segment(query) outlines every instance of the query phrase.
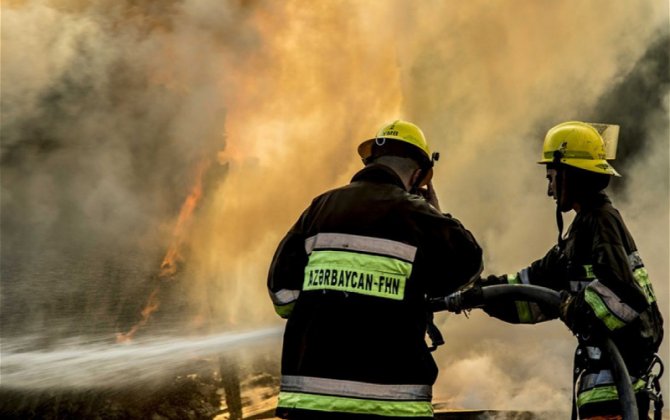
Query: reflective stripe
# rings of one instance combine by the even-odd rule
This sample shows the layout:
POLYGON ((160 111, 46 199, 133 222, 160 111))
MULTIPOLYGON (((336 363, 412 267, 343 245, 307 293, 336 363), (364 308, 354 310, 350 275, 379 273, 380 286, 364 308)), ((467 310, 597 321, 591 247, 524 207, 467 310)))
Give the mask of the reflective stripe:
MULTIPOLYGON (((583 376, 580 382, 580 392, 588 390, 598 386, 607 385, 615 385, 615 381, 613 376, 613 372, 609 369, 604 369, 595 373, 591 373, 583 376)), ((636 377, 631 377, 631 382, 636 383, 637 379, 636 377)))
POLYGON ((530 284, 529 276, 527 268, 523 268, 519 273, 519 277, 521 281, 522 284, 530 284))
MULTIPOLYGON (((546 319, 540 308, 536 303, 527 301, 515 301, 519 323, 536 323, 546 319)), ((528 272, 527 269, 522 269, 519 273, 514 275, 508 274, 507 277, 508 284, 529 284, 528 272)))
MULTIPOLYGON (((515 301, 515 303, 520 324, 521 323, 533 323, 533 319, 532 312, 530 308, 529 302, 525 301, 515 301)), ((509 273, 507 276, 507 280, 509 284, 520 284, 521 282, 518 274, 510 275, 509 273)))
POLYGON ((275 292, 270 291, 270 295, 273 302, 275 311, 280 317, 285 318, 289 317, 295 305, 295 302, 298 298, 300 294, 300 290, 280 289, 279 291, 275 292))
POLYGON ((595 279, 596 277, 593 271, 593 266, 591 265, 583 265, 584 271, 584 278, 589 279, 595 279))
MULTIPOLYGON (((579 393, 577 400, 577 406, 580 407, 587 404, 616 400, 618 399, 618 393, 615 385, 608 385, 606 386, 599 386, 579 393)), ((640 379, 633 383, 633 389, 636 393, 642 390, 646 385, 644 380, 640 379)))
POLYGON ((645 267, 639 267, 633 271, 634 278, 642 290, 648 303, 650 304, 656 301, 655 294, 653 288, 649 279, 648 273, 645 267))
POLYGON ((623 327, 626 323, 630 322, 640 315, 637 312, 619 299, 617 295, 598 280, 594 280, 585 290, 585 299, 592 308, 597 316, 603 321, 610 330, 614 330, 623 327))
POLYGON ((633 275, 638 285, 642 290, 648 303, 650 304, 656 301, 655 292, 654 294, 653 288, 649 279, 648 273, 637 250, 628 255, 628 259, 631 270, 633 271, 633 275))
POLYGON ((521 280, 519 272, 514 274, 508 274, 506 275, 508 284, 517 285, 517 284, 521 284, 521 280))
POLYGON ((585 288, 592 282, 590 281, 570 281, 570 290, 573 292, 579 292, 585 288))
POLYGON ((409 262, 413 262, 415 258, 417 249, 415 246, 410 245, 400 242, 386 239, 356 235, 336 233, 320 233, 305 240, 305 247, 307 254, 319 249, 327 249, 355 251, 383 255, 397 258, 409 262))
POLYGON ((279 289, 281 290, 274 292, 270 291, 270 295, 272 300, 275 305, 285 305, 293 302, 299 298, 300 290, 279 289))
POLYGON ((281 383, 280 387, 281 391, 296 392, 301 392, 313 394, 324 394, 336 396, 372 399, 384 400, 407 401, 430 401, 432 396, 432 388, 430 385, 410 384, 378 384, 316 377, 284 375, 281 379, 281 383))
POLYGON ((295 302, 294 302, 284 305, 274 305, 275 311, 280 317, 284 318, 288 318, 292 312, 295 305, 295 302))
MULTIPOLYGON (((532 322, 535 323, 545 320, 546 318, 540 307, 537 303, 528 300, 527 304, 530 310, 532 322)), ((522 284, 526 284, 531 285, 530 281, 529 272, 528 268, 524 268, 519 272, 519 276, 522 284)))
POLYGON ((614 384, 614 381, 612 371, 608 369, 604 369, 594 373, 587 374, 582 377, 580 382, 579 387, 580 392, 588 390, 600 385, 610 385, 614 384))
POLYGON ((644 266, 643 262, 638 252, 639 251, 635 251, 628 255, 628 259, 630 267, 633 271, 637 268, 644 266))
POLYGON ((586 346, 587 354, 590 359, 595 360, 600 360, 600 359, 602 355, 602 351, 600 348, 592 346, 586 346))
POLYGON ((287 392, 279 392, 278 407, 293 409, 300 409, 331 412, 362 414, 396 417, 433 417, 433 412, 432 403, 425 401, 389 401, 371 400, 343 397, 287 392))
POLYGON ((334 290, 354 293, 397 300, 403 300, 406 281, 410 276, 412 269, 411 263, 394 258, 384 256, 342 251, 315 251, 310 254, 304 274, 303 290, 334 290))

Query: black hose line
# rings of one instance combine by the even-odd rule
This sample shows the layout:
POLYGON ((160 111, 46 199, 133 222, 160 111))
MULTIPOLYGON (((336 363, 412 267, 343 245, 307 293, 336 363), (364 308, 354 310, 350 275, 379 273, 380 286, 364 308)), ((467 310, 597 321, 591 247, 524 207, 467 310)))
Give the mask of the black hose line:
POLYGON ((518 299, 531 300, 538 303, 544 303, 555 308, 559 308, 561 301, 561 296, 558 292, 548 288, 534 285, 494 285, 482 287, 482 292, 483 304, 491 300, 504 298, 511 299, 518 299))
POLYGON ((624 361, 616 345, 611 339, 606 337, 603 341, 602 345, 609 357, 612 365, 612 370, 623 415, 623 420, 639 420, 637 402, 629 373, 624 361))
MULTIPOLYGON (((532 285, 520 285, 496 285, 481 287, 481 293, 464 292, 458 291, 445 298, 430 301, 430 306, 433 311, 447 310, 458 313, 462 310, 482 306, 487 303, 499 299, 524 300, 545 304, 556 308, 560 307, 561 299, 559 292, 543 287, 532 285)), ((618 349, 610 338, 605 337, 602 343, 603 348, 610 358, 612 365, 612 370, 618 394, 624 420, 639 420, 637 404, 628 370, 618 349)))

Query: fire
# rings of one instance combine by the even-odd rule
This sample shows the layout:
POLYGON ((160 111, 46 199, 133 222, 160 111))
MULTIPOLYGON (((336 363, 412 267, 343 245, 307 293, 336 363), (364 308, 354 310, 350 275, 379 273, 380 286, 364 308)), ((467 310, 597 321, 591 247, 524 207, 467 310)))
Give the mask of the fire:
MULTIPOLYGON (((165 281, 174 277, 178 271, 179 263, 183 261, 183 256, 181 252, 182 247, 188 233, 188 229, 194 212, 203 195, 203 181, 204 175, 211 164, 211 159, 205 159, 198 165, 196 179, 189 194, 182 205, 178 218, 172 233, 172 240, 160 265, 160 270, 158 275, 159 281, 165 281)), ((160 284, 154 288, 149 297, 147 302, 141 312, 141 319, 127 333, 116 333, 116 339, 118 343, 125 343, 131 341, 137 331, 147 323, 153 313, 159 309, 160 305, 159 294, 160 288, 160 284)))
POLYGON ((208 159, 202 162, 199 166, 196 181, 190 192, 182 206, 172 236, 173 239, 160 266, 159 278, 164 279, 169 278, 175 275, 177 271, 177 263, 183 261, 180 251, 187 232, 187 228, 191 219, 195 209, 202 196, 203 180, 203 175, 212 162, 208 159))
POLYGON ((140 321, 133 326, 127 333, 116 333, 116 339, 117 343, 127 343, 131 341, 137 331, 143 326, 147 323, 152 313, 156 311, 159 307, 158 293, 160 289, 159 285, 151 293, 145 306, 141 312, 142 317, 140 321))

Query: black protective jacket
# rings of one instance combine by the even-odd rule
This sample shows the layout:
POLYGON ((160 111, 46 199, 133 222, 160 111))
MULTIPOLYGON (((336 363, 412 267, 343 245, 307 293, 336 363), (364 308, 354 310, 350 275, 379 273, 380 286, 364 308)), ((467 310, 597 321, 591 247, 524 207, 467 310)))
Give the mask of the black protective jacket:
POLYGON ((427 322, 427 298, 446 296, 479 274, 482 267, 482 252, 472 235, 455 219, 439 212, 420 197, 406 192, 400 178, 387 166, 372 164, 355 174, 350 184, 317 197, 279 244, 269 272, 268 288, 278 315, 287 318, 282 359, 282 378, 277 415, 287 418, 307 413, 319 413, 315 418, 326 418, 327 413, 335 413, 337 417, 361 415, 432 417, 431 398, 432 387, 437 375, 437 368, 425 341, 427 322))
MULTIPOLYGON (((618 212, 604 193, 600 193, 583 203, 573 222, 563 245, 554 247, 546 255, 518 273, 497 278, 490 277, 487 282, 531 284, 570 292, 574 298, 567 311, 565 322, 577 336, 579 343, 575 358, 575 380, 577 391, 575 406, 582 417, 617 413, 619 407, 609 362, 599 346, 599 337, 605 335, 612 338, 622 354, 633 380, 634 390, 640 394, 644 385, 643 378, 652 357, 660 345, 663 335, 662 319, 648 274, 631 235, 618 212)), ((558 310, 533 303, 518 302, 490 305, 485 309, 490 315, 515 323, 535 323, 558 317, 558 310)), ((638 395, 639 405, 645 406, 643 395, 638 395)))

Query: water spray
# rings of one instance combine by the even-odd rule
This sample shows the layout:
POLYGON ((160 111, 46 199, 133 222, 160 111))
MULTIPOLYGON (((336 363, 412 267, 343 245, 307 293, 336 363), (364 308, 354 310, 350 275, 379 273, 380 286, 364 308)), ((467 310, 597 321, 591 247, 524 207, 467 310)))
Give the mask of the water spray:
POLYGON ((262 344, 275 343, 281 336, 283 327, 272 327, 262 329, 197 337, 159 337, 136 339, 127 343, 110 346, 108 340, 63 343, 51 350, 23 350, 31 343, 11 342, 2 342, 1 367, 2 386, 15 389, 39 390, 52 389, 88 389, 121 387, 140 384, 163 378, 206 358, 214 359, 223 354, 231 354, 237 351, 259 348, 262 344))

